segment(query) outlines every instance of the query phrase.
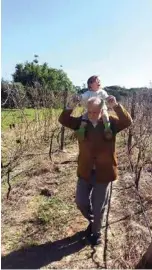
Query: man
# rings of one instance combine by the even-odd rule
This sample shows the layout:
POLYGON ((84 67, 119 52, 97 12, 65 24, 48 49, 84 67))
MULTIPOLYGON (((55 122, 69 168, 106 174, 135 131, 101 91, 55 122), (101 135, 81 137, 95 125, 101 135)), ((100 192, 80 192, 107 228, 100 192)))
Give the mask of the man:
POLYGON ((97 245, 101 243, 101 232, 100 234, 102 220, 104 209, 108 199, 108 194, 110 182, 117 179, 117 163, 115 149, 115 142, 117 133, 131 125, 132 121, 131 117, 122 105, 118 104, 114 96, 109 96, 107 101, 109 106, 115 111, 115 116, 110 115, 109 118, 112 131, 112 138, 108 139, 105 137, 103 120, 102 119, 102 109, 104 105, 104 101, 97 97, 93 97, 88 100, 87 107, 87 114, 84 121, 83 116, 77 117, 71 116, 74 107, 72 108, 68 108, 62 112, 59 118, 59 122, 64 126, 75 130, 79 145, 78 167, 77 170, 78 180, 76 194, 76 203, 78 208, 86 219, 89 221, 89 225, 86 231, 86 234, 88 239, 92 245, 97 245))

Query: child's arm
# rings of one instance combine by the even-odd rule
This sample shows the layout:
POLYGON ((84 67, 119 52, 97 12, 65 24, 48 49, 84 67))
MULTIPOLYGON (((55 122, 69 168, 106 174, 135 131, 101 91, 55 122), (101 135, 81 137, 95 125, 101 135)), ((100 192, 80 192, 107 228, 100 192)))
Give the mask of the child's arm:
POLYGON ((100 93, 102 99, 106 100, 109 96, 107 92, 106 91, 102 89, 100 93))
POLYGON ((105 101, 107 101, 107 99, 109 96, 107 92, 105 90, 101 89, 97 91, 97 96, 105 101))

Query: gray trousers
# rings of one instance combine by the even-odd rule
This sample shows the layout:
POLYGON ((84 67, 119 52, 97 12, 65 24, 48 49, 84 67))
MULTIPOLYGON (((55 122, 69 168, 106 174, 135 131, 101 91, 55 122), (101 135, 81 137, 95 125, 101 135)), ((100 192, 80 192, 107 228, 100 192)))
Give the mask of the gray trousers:
POLYGON ((76 203, 78 208, 81 212, 84 217, 91 223, 92 227, 92 231, 94 234, 99 233, 100 233, 105 207, 107 204, 109 195, 110 187, 110 183, 97 183, 96 180, 96 175, 95 171, 92 171, 91 179, 89 183, 81 178, 79 178, 77 183, 76 198, 76 203))

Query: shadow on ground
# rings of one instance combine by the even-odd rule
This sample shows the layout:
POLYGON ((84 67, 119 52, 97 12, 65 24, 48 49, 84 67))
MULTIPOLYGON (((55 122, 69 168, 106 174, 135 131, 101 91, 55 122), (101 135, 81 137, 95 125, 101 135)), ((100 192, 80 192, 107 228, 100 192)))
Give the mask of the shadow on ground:
POLYGON ((77 252, 79 251, 87 245, 83 237, 84 237, 84 233, 82 232, 78 232, 80 233, 77 233, 71 237, 65 238, 61 240, 56 241, 52 243, 50 242, 37 246, 37 245, 33 246, 29 246, 25 248, 20 249, 16 251, 14 251, 7 255, 2 257, 1 261, 1 265, 2 269, 39 269, 53 262, 58 261, 59 261, 64 257, 77 252))

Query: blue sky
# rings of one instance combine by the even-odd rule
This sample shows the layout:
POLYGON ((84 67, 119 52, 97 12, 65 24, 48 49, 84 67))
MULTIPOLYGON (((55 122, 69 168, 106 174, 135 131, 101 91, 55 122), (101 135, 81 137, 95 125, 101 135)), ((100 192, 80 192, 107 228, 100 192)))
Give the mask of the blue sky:
POLYGON ((82 86, 90 76, 96 74, 100 76, 103 86, 115 84, 128 87, 148 86, 152 76, 152 0, 53 0, 2 0, 2 77, 11 80, 11 75, 15 70, 15 65, 18 63, 33 60, 34 54, 38 54, 40 63, 46 62, 52 67, 59 68, 61 64, 74 84, 82 86))

